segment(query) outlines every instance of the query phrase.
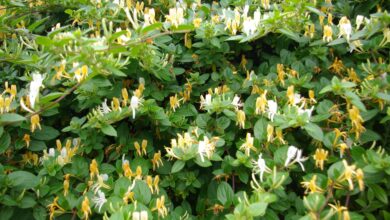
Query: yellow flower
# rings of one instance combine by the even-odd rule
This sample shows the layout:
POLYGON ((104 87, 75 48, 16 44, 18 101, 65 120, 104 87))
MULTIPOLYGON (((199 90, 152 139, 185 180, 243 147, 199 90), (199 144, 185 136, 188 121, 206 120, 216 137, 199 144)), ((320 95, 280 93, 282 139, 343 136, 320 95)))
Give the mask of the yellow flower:
POLYGON ((65 178, 63 184, 64 192, 64 196, 68 196, 67 195, 69 191, 69 184, 70 186, 69 180, 70 174, 67 174, 63 177, 65 178))
POLYGON ((311 25, 307 25, 305 28, 305 32, 304 35, 310 38, 313 38, 315 33, 315 25, 313 24, 309 24, 311 25))
POLYGON ((251 133, 247 133, 246 137, 246 141, 240 146, 240 150, 244 150, 246 155, 248 156, 250 155, 250 151, 253 150, 255 152, 257 151, 255 147, 254 146, 254 139, 251 135, 251 133))
POLYGON ((161 198, 157 198, 156 205, 156 207, 152 210, 156 210, 158 211, 158 215, 164 218, 164 217, 168 215, 168 211, 165 205, 165 197, 163 196, 159 197, 161 198))
POLYGON ((155 169, 161 166, 159 165, 163 165, 163 163, 161 157, 161 151, 158 151, 158 152, 154 154, 152 161, 151 159, 153 166, 153 170, 157 170, 155 169))
POLYGON ((270 9, 270 1, 268 0, 261 0, 262 7, 266 10, 270 9))
POLYGON ((155 191, 158 195, 159 192, 159 184, 158 186, 160 179, 158 175, 154 178, 153 184, 155 191))
POLYGON ((193 24, 195 28, 196 28, 200 27, 202 20, 201 18, 196 18, 193 20, 193 24))
POLYGON ((328 13, 328 20, 327 18, 328 22, 328 25, 333 25, 333 15, 330 13, 328 13))
POLYGON ((315 99, 315 94, 313 90, 309 90, 309 98, 311 103, 317 103, 317 101, 315 99))
POLYGON ((340 60, 336 57, 334 61, 330 67, 327 69, 329 69, 333 72, 339 75, 340 76, 342 76, 341 72, 346 68, 344 66, 342 60, 340 60))
POLYGON ((30 119, 31 123, 31 132, 33 132, 37 129, 35 128, 39 128, 41 130, 40 120, 40 116, 37 114, 33 114, 35 115, 32 115, 30 119))
POLYGON ((276 138, 281 142, 279 143, 286 144, 286 142, 283 137, 283 133, 282 129, 276 129, 276 138))
POLYGON ((356 138, 359 139, 360 135, 365 129, 362 124, 363 122, 363 118, 361 117, 359 109, 355 106, 354 106, 350 109, 348 109, 349 117, 352 123, 352 127, 351 131, 354 132, 355 132, 356 138))
POLYGON ((180 24, 184 23, 184 12, 183 8, 179 8, 181 7, 177 8, 173 8, 169 9, 169 15, 166 15, 166 21, 170 22, 174 27, 178 27, 180 24))
POLYGON ((135 141, 134 144, 134 146, 136 150, 138 155, 141 156, 142 156, 142 153, 140 143, 139 145, 138 141, 135 141))
POLYGON ((353 190, 354 189, 353 180, 353 176, 356 172, 355 171, 356 166, 354 165, 348 165, 347 161, 345 160, 343 160, 344 170, 343 174, 340 176, 338 180, 341 181, 347 181, 349 185, 349 190, 353 190))
POLYGON ((316 167, 319 167, 322 171, 324 166, 324 161, 326 161, 328 156, 328 151, 323 149, 317 148, 314 156, 313 157, 316 163, 316 167))
POLYGON ((363 191, 364 189, 364 183, 363 178, 364 180, 364 174, 363 170, 359 168, 359 169, 356 170, 356 174, 355 175, 358 182, 359 187, 360 191, 363 191))
POLYGON ((55 197, 52 203, 47 206, 49 210, 50 215, 49 216, 50 220, 54 219, 54 214, 59 213, 61 213, 65 211, 62 207, 59 206, 58 201, 59 197, 57 197, 59 196, 55 197))
POLYGON ((122 168, 124 172, 124 176, 131 179, 131 178, 133 175, 133 173, 131 169, 128 161, 124 161, 122 164, 122 168))
POLYGON ((323 41, 328 42, 332 41, 333 32, 331 26, 327 25, 326 24, 323 28, 323 41))
POLYGON ((245 123, 246 117, 245 112, 242 110, 238 110, 236 114, 236 121, 237 119, 236 125, 239 125, 240 128, 244 128, 245 127, 245 123))
POLYGON ((90 171, 90 175, 91 181, 94 177, 95 176, 99 175, 98 165, 95 159, 94 158, 91 162, 89 169, 90 171))
POLYGON ((345 143, 340 143, 340 144, 336 146, 339 148, 340 152, 340 158, 343 157, 344 154, 346 149, 348 149, 348 145, 345 143))
POLYGON ((92 213, 90 207, 89 200, 87 196, 85 196, 83 201, 82 204, 82 211, 84 215, 84 217, 86 220, 88 219, 90 214, 92 213))
POLYGON ((25 141, 27 148, 29 147, 31 139, 30 140, 30 135, 28 134, 24 134, 23 141, 25 141))
POLYGON ((267 91, 266 89, 262 94, 261 96, 256 99, 256 108, 255 110, 256 114, 264 113, 266 109, 267 101, 266 97, 267 91))
POLYGON ((180 107, 180 103, 181 99, 178 99, 177 94, 174 95, 176 96, 170 96, 170 105, 171 109, 175 112, 176 108, 180 107))
POLYGON ((154 193, 153 183, 153 179, 152 176, 148 175, 147 177, 146 175, 146 180, 145 180, 147 185, 149 188, 152 194, 154 193))
POLYGON ((349 77, 347 78, 350 80, 357 83, 361 82, 361 81, 353 68, 348 68, 347 71, 349 77))
POLYGON ((277 69, 278 79, 279 81, 282 85, 283 87, 285 83, 284 81, 285 73, 283 64, 277 64, 277 69))
POLYGON ((335 204, 330 204, 328 205, 338 213, 339 219, 341 218, 341 214, 345 211, 348 211, 346 207, 340 205, 340 201, 339 203, 337 200, 335 204))
POLYGON ((322 193, 324 190, 320 188, 320 187, 316 185, 316 181, 317 175, 313 175, 312 179, 309 181, 307 181, 301 182, 301 185, 306 188, 305 193, 308 193, 310 190, 310 193, 322 193))
POLYGON ((289 104, 291 105, 295 105, 296 102, 295 101, 294 86, 292 85, 290 86, 289 86, 287 90, 287 95, 286 93, 288 100, 289 104))
POLYGON ((141 166, 137 166, 135 175, 135 179, 142 179, 142 170, 141 166))
POLYGON ((30 152, 28 152, 22 155, 22 162, 25 164, 30 164, 35 166, 38 165, 39 161, 39 158, 37 154, 30 152))

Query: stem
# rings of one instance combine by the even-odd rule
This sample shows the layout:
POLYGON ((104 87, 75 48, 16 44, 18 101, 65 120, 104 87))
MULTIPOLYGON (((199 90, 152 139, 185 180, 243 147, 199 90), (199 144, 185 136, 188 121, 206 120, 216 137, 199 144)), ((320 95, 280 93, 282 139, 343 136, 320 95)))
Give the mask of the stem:
POLYGON ((334 183, 332 181, 328 187, 328 192, 325 202, 317 213, 319 216, 320 214, 325 208, 327 206, 330 199, 333 198, 333 187, 334 183))

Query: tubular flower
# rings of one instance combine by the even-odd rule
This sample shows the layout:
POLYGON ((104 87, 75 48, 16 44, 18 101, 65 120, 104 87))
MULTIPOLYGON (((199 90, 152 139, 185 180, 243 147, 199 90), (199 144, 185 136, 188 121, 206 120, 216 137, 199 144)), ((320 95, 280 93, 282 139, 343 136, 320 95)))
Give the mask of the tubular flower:
POLYGON ((124 174, 125 177, 130 178, 133 176, 133 173, 130 167, 129 161, 128 160, 124 160, 123 162, 122 160, 122 167, 124 174))
POLYGON ((42 85, 43 80, 43 76, 41 74, 37 73, 33 73, 32 76, 33 80, 30 84, 29 97, 31 107, 34 108, 36 100, 38 97, 40 88, 44 85, 42 85))
POLYGON ((359 168, 358 170, 357 168, 355 175, 356 179, 358 182, 359 187, 360 191, 363 191, 364 189, 364 174, 363 170, 359 168))
POLYGON ((98 165, 95 159, 94 158, 91 162, 89 169, 90 171, 90 179, 92 180, 94 177, 99 175, 98 165))
POLYGON ((287 90, 287 94, 286 94, 288 99, 289 105, 295 105, 297 102, 298 101, 294 98, 296 97, 294 91, 294 86, 292 85, 290 86, 289 86, 287 90))
POLYGON ((211 142, 210 141, 207 136, 204 136, 204 137, 203 141, 199 141, 198 146, 198 152, 200 156, 202 161, 204 162, 204 156, 205 156, 209 159, 210 159, 215 149, 215 143, 211 142))
POLYGON ((234 107, 236 111, 241 107, 244 105, 240 102, 240 97, 236 95, 235 95, 231 103, 234 107))
POLYGON ((177 8, 173 8, 169 9, 169 15, 166 15, 166 21, 170 22, 174 27, 178 27, 180 24, 184 23, 184 12, 183 8, 179 8, 181 7, 177 8))
POLYGON ((134 211, 132 214, 132 220, 148 220, 148 212, 146 211, 134 211))
POLYGON ((101 209, 103 206, 107 201, 106 197, 105 196, 104 192, 103 192, 99 190, 97 193, 99 195, 96 197, 94 197, 92 201, 94 202, 95 206, 96 208, 97 206, 99 213, 101 210, 101 209))
POLYGON ((91 212, 89 200, 87 196, 85 196, 83 201, 82 202, 82 211, 85 219, 87 220, 89 217, 89 215, 93 212, 91 212))
POLYGON ((283 85, 281 86, 284 86, 285 82, 284 83, 285 73, 283 64, 277 64, 277 70, 278 78, 279 82, 283 85))
POLYGON ((267 101, 266 97, 267 91, 266 89, 261 95, 261 96, 256 99, 256 108, 255 110, 256 114, 260 114, 265 112, 266 110, 267 101))
POLYGON ((141 144, 141 147, 140 145, 137 140, 136 142, 135 140, 134 145, 134 146, 136 150, 138 155, 140 156, 145 155, 147 154, 146 150, 147 146, 147 140, 144 139, 141 144))
POLYGON ((345 37, 347 41, 349 41, 352 33, 352 27, 350 22, 348 18, 344 16, 344 17, 341 18, 338 25, 339 27, 339 35, 338 37, 344 36, 345 37))
POLYGON ((268 100, 267 102, 268 110, 267 109, 268 114, 268 118, 272 121, 273 121, 274 117, 277 113, 277 102, 276 102, 272 100, 268 100))
POLYGON ((141 104, 142 106, 141 100, 143 100, 136 95, 135 95, 131 97, 130 105, 131 111, 132 109, 133 119, 135 119, 136 111, 140 106, 141 104))
POLYGON ((124 88, 121 90, 122 98, 122 105, 123 107, 127 106, 128 101, 129 97, 128 92, 126 88, 124 88))
POLYGON ((160 179, 158 175, 154 178, 153 184, 155 191, 158 195, 159 192, 159 183, 160 179))
POLYGON ((142 170, 141 166, 137 166, 135 175, 135 179, 142 179, 142 170))
POLYGON ((316 167, 319 167, 322 171, 324 167, 324 161, 326 161, 328 156, 328 151, 323 149, 317 148, 314 156, 313 157, 316 163, 316 167))
POLYGON ((255 173, 259 173, 260 177, 260 180, 262 183, 263 179, 264 172, 271 173, 271 169, 270 168, 266 166, 266 162, 265 161, 262 157, 262 153, 261 155, 260 153, 257 160, 252 160, 252 165, 253 163, 255 173))
POLYGON ((207 94, 204 98, 202 94, 200 97, 201 101, 200 102, 201 106, 200 104, 200 109, 204 109, 210 106, 211 106, 212 102, 212 96, 211 94, 207 94))
POLYGON ((286 142, 283 137, 283 130, 278 128, 276 130, 276 137, 279 141, 281 144, 286 144, 286 142))
POLYGON ((69 191, 69 180, 70 174, 67 174, 63 177, 65 177, 63 184, 64 190, 64 196, 68 196, 67 195, 69 191))
POLYGON ((317 101, 315 99, 315 94, 313 90, 309 90, 309 98, 311 103, 317 103, 317 101))
POLYGON ((193 20, 193 24, 195 28, 199 28, 202 22, 202 19, 200 18, 196 18, 193 20))
POLYGON ((240 128, 244 128, 245 127, 245 123, 246 117, 245 112, 242 110, 238 110, 236 114, 236 120, 237 118, 236 125, 239 125, 240 128))
POLYGON ((344 170, 343 174, 340 176, 338 180, 341 181, 347 181, 349 185, 349 190, 353 190, 354 189, 353 180, 353 174, 354 176, 356 174, 356 170, 355 172, 356 166, 354 165, 348 165, 347 161, 345 160, 343 160, 344 170))
POLYGON ((35 128, 39 128, 41 130, 40 120, 40 116, 37 114, 33 114, 35 115, 32 115, 30 119, 31 123, 31 128, 30 128, 32 133, 37 129, 35 128))
POLYGON ((305 189, 306 187, 305 194, 307 194, 310 190, 310 193, 317 193, 317 192, 321 193, 325 190, 322 189, 318 186, 316 184, 317 175, 313 175, 311 180, 309 181, 307 181, 301 182, 301 184, 305 189))
POLYGON ((154 191, 153 184, 153 180, 152 176, 149 175, 145 177, 147 178, 145 179, 146 183, 150 190, 153 195, 154 191))
POLYGON ((340 143, 340 144, 336 146, 339 148, 340 154, 340 158, 342 158, 345 152, 345 150, 349 148, 347 144, 345 143, 340 143))
POLYGON ((332 35, 333 37, 333 32, 331 26, 327 25, 326 24, 323 28, 323 41, 328 42, 329 42, 333 40, 332 35))
POLYGON ((268 124, 267 127, 267 142, 272 142, 273 138, 274 131, 274 127, 272 125, 268 124))
POLYGON ((168 215, 168 211, 165 205, 165 197, 163 196, 159 197, 161 198, 157 198, 156 205, 156 207, 152 210, 156 210, 158 211, 158 215, 164 218, 164 217, 168 215))
POLYGON ((329 69, 333 72, 339 75, 340 76, 342 76, 341 72, 346 68, 344 66, 342 60, 338 59, 338 57, 336 57, 334 61, 330 67, 327 69, 329 69))
POLYGON ((287 157, 285 163, 285 167, 287 167, 297 162, 301 167, 303 171, 305 171, 304 167, 302 163, 303 162, 307 160, 307 158, 303 157, 302 156, 302 150, 299 149, 294 146, 290 146, 288 149, 287 153, 287 157))
POLYGON ((49 210, 50 216, 49 215, 50 220, 54 219, 54 215, 57 213, 61 213, 65 211, 62 207, 59 206, 58 201, 59 197, 57 197, 59 196, 55 197, 52 203, 47 206, 49 210))
POLYGON ((363 118, 361 117, 359 109, 355 106, 354 106, 350 109, 348 109, 349 117, 352 123, 352 127, 351 131, 354 132, 355 132, 356 138, 359 139, 360 135, 365 129, 362 124, 363 122, 363 118))
POLYGON ((120 102, 118 98, 114 97, 111 103, 111 106, 114 111, 119 111, 117 110, 121 111, 120 102))
POLYGON ((25 141, 27 148, 31 145, 30 144, 31 139, 29 134, 24 134, 23 139, 23 141, 25 141))
POLYGON ((108 180, 108 175, 106 174, 100 174, 98 175, 97 176, 97 181, 92 185, 91 189, 93 190, 95 194, 100 190, 100 188, 110 189, 111 187, 103 182, 108 180))
POLYGON ((257 150, 254 146, 254 137, 251 136, 251 133, 247 133, 246 137, 246 141, 240 146, 240 150, 244 150, 245 154, 248 156, 250 155, 250 151, 253 150, 255 153, 257 150))
POLYGON ((153 170, 155 170, 161 166, 159 165, 163 165, 163 162, 161 158, 161 151, 158 151, 158 152, 154 154, 152 161, 151 159, 153 166, 153 170))
POLYGON ((175 112, 176 108, 180 107, 180 101, 183 99, 178 99, 177 94, 174 95, 176 96, 171 96, 170 99, 170 105, 171 109, 175 112))

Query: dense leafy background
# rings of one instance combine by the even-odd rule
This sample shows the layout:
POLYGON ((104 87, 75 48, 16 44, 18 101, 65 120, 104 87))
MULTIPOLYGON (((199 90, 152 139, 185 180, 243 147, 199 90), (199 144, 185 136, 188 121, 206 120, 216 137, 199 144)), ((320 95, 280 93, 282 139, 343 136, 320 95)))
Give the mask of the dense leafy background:
POLYGON ((373 0, 367 1, 310 1, 300 0, 268 1, 264 0, 182 1, 163 0, 138 2, 129 0, 123 1, 88 0, 2 1, 0 8, 0 71, 2 95, 0 101, 0 219, 44 219, 49 218, 64 219, 88 218, 93 219, 144 219, 141 214, 150 219, 316 219, 389 219, 388 202, 390 187, 390 160, 389 152, 390 123, 389 67, 390 17, 386 11, 390 6, 388 1, 373 0), (33 106, 31 98, 37 75, 43 77, 43 85, 34 90, 39 93, 33 106), (293 149, 293 145, 302 154, 301 161, 289 160, 293 149), (273 103, 277 103, 277 111, 271 110, 273 103))

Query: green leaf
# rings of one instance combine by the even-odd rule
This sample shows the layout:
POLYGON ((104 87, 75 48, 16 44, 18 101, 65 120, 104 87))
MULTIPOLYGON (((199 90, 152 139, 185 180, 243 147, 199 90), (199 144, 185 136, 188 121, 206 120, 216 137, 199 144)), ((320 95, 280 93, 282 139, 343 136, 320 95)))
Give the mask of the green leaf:
POLYGON ((255 138, 260 140, 260 141, 265 139, 266 138, 266 134, 267 120, 263 117, 262 117, 255 123, 254 128, 254 136, 255 138))
POLYGON ((28 26, 28 30, 31 32, 33 31, 39 26, 47 20, 49 19, 49 17, 45 17, 45 18, 39 20, 28 26))
POLYGON ((10 180, 11 184, 11 186, 26 189, 30 189, 35 187, 38 186, 39 182, 39 178, 33 174, 29 172, 25 171, 17 171, 13 172, 8 175, 8 179, 10 180))
POLYGON ((306 40, 298 35, 298 34, 290 30, 282 28, 278 29, 280 33, 281 33, 291 39, 299 43, 303 43, 307 41, 308 40, 306 40))
POLYGON ((44 207, 40 206, 36 207, 34 207, 33 212, 33 216, 35 220, 45 220, 47 216, 46 209, 44 207))
POLYGON ((263 216, 265 214, 268 204, 269 203, 262 202, 259 202, 251 204, 249 206, 249 211, 251 215, 255 217, 258 216, 263 216))
POLYGON ((185 162, 180 160, 176 160, 171 169, 171 173, 175 173, 178 172, 184 168, 185 164, 185 162))
POLYGON ((4 124, 20 122, 26 120, 26 118, 18 114, 14 113, 4 113, 6 114, 1 114, 0 117, 0 124, 4 124))
POLYGON ((39 99, 40 103, 41 104, 45 104, 53 100, 58 98, 64 94, 65 93, 59 92, 55 92, 51 93, 42 97, 39 99))
POLYGON ((312 123, 309 123, 307 124, 303 127, 310 136, 317 140, 322 141, 323 139, 323 135, 324 137, 322 129, 316 124, 312 123))
POLYGON ((387 193, 378 185, 374 184, 369 186, 374 192, 375 193, 375 197, 382 202, 386 204, 388 204, 388 200, 387 193))
POLYGON ((6 151, 6 150, 9 146, 11 143, 11 138, 8 132, 5 132, 1 135, 0 140, 0 154, 6 151))
POLYGON ((144 34, 150 31, 157 30, 161 29, 163 25, 161 22, 157 22, 155 23, 150 25, 145 27, 145 28, 142 29, 141 33, 144 34))
POLYGON ((105 126, 101 128, 101 131, 105 134, 109 136, 113 136, 115 137, 117 136, 117 132, 114 127, 113 127, 110 125, 105 125, 105 126))
POLYGON ((133 190, 134 194, 134 198, 138 201, 139 201, 144 204, 148 204, 150 202, 151 198, 151 192, 149 188, 145 182, 144 181, 136 180, 136 182, 135 186, 133 190))
POLYGON ((217 192, 217 197, 218 199, 222 204, 226 206, 230 205, 233 201, 234 195, 234 193, 230 185, 226 182, 221 182, 218 187, 217 192))

